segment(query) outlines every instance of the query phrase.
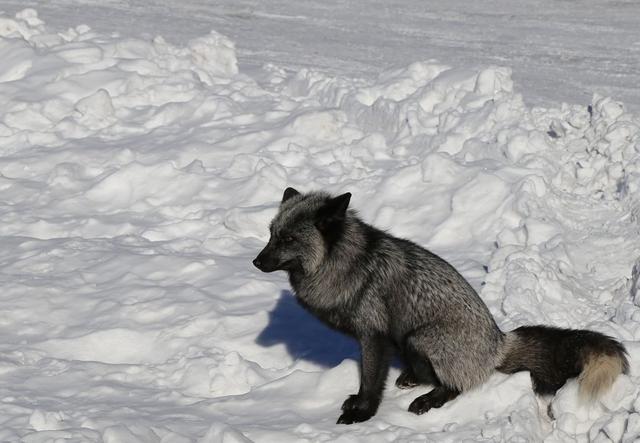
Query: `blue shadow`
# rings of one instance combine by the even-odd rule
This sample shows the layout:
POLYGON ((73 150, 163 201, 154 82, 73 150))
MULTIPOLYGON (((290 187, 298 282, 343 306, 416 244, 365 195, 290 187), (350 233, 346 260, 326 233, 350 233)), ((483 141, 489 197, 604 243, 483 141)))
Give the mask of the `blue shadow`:
POLYGON ((281 344, 285 345, 290 355, 296 359, 304 359, 326 367, 334 367, 347 358, 359 361, 359 346, 356 340, 331 329, 298 304, 293 293, 287 290, 283 290, 274 308, 269 314, 269 323, 256 339, 256 343, 266 347, 281 344))

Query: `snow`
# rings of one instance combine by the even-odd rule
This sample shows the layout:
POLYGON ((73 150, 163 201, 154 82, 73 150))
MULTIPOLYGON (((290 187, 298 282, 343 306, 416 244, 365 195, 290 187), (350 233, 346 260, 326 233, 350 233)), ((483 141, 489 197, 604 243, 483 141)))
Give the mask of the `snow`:
POLYGON ((562 102, 588 104, 594 92, 620 100, 637 113, 640 109, 640 34, 637 29, 640 6, 636 0, 584 0, 576 1, 538 0, 487 0, 478 3, 465 0, 406 0, 391 3, 387 0, 259 0, 154 0, 146 2, 82 0, 2 0, 0 7, 12 15, 26 7, 35 7, 47 23, 61 29, 83 22, 105 35, 115 32, 128 37, 164 35, 168 41, 181 46, 213 29, 231 38, 237 45, 239 63, 245 72, 268 63, 298 71, 302 68, 321 69, 334 75, 374 78, 384 70, 405 67, 417 60, 436 59, 452 66, 476 69, 480 66, 509 66, 520 91, 529 105, 559 106, 562 102))
POLYGON ((152 39, 99 32, 85 25, 57 32, 29 9, 0 20, 0 147, 0 334, 0 441, 192 442, 527 441, 633 441, 640 437, 639 325, 640 213, 640 118, 610 97, 595 94, 589 105, 531 106, 523 99, 508 67, 448 65, 436 60, 415 61, 369 78, 308 67, 291 71, 275 63, 243 71, 232 40, 215 31, 176 45, 158 36, 152 39), (612 390, 595 405, 580 405, 573 380, 549 400, 534 397, 528 374, 494 375, 488 383, 421 417, 406 412, 409 403, 428 388, 400 391, 391 383, 400 371, 394 366, 379 413, 368 422, 349 426, 335 424, 342 401, 357 389, 357 344, 350 339, 327 329, 295 303, 284 275, 259 273, 250 263, 268 237, 268 225, 285 186, 353 193, 352 204, 366 220, 423 244, 453 263, 475 286, 505 331, 526 323, 595 329, 623 340, 630 353, 631 375, 619 377, 612 390))

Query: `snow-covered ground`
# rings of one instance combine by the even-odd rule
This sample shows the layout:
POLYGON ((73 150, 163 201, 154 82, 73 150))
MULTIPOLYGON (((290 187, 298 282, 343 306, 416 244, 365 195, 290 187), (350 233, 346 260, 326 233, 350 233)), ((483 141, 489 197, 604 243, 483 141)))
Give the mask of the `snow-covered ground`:
POLYGON ((233 41, 215 31, 180 44, 95 31, 86 26, 56 28, 45 25, 31 9, 0 19, 0 278, 0 441, 204 442, 551 441, 634 441, 640 437, 640 306, 640 119, 611 98, 595 95, 589 104, 533 107, 516 91, 509 67, 444 66, 443 61, 417 61, 367 77, 315 68, 287 70, 277 63, 239 70, 233 41), (486 385, 420 417, 406 412, 410 401, 425 390, 399 391, 390 382, 379 412, 371 421, 351 426, 335 425, 342 400, 357 389, 357 346, 352 340, 326 329, 294 302, 284 275, 261 274, 250 263, 268 237, 267 225, 286 186, 353 193, 352 204, 366 220, 423 244, 455 264, 479 291, 503 329, 540 323, 599 330, 623 340, 631 353, 632 375, 619 378, 611 392, 590 409, 580 406, 572 381, 550 401, 556 420, 548 419, 545 403, 535 399, 527 373, 494 376, 486 385))
POLYGON ((418 60, 437 59, 455 67, 508 66, 513 69, 513 77, 527 104, 555 106, 563 102, 587 105, 594 92, 620 100, 636 112, 640 110, 640 3, 636 0, 401 0, 144 0, 0 0, 0 9, 13 14, 28 6, 36 8, 47 23, 61 29, 84 22, 102 33, 117 33, 131 37, 163 35, 169 42, 181 45, 214 29, 232 39, 237 45, 238 59, 244 71, 270 63, 289 68, 319 68, 332 74, 374 78, 383 70, 407 65, 418 60))

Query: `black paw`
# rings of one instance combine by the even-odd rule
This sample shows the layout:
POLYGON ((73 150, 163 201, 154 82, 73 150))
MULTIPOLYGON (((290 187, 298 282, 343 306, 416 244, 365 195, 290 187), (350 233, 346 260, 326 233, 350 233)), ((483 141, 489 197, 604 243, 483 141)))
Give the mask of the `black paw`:
POLYGON ((343 411, 351 410, 366 407, 365 400, 357 394, 349 396, 343 403, 341 407, 343 411))
POLYGON ((338 424, 349 424, 366 421, 376 413, 379 402, 366 397, 355 394, 356 395, 350 395, 344 402, 341 409, 344 411, 337 421, 338 424))
POLYGON ((411 371, 405 369, 396 380, 395 385, 400 389, 409 389, 418 386, 419 384, 411 371))
POLYGON ((440 407, 434 405, 432 401, 428 398, 426 394, 419 397, 414 400, 409 406, 408 411, 418 415, 424 414, 434 407, 440 407))
POLYGON ((349 410, 345 410, 342 414, 337 420, 337 424, 351 424, 365 421, 372 417, 375 413, 375 411, 356 409, 351 409, 349 410))
POLYGON ((409 411, 419 415, 423 414, 434 408, 438 408, 459 395, 458 391, 448 389, 444 387, 437 387, 428 393, 417 397, 409 406, 409 411))

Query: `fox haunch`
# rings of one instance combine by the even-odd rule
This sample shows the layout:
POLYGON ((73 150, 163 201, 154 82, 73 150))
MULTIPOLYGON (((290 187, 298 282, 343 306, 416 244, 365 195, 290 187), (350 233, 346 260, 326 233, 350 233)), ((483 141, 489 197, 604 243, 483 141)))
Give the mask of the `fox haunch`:
POLYGON ((578 377, 581 394, 588 399, 596 397, 608 389, 619 374, 629 372, 624 345, 598 332, 527 325, 504 334, 498 327, 485 304, 467 281, 446 261, 411 241, 395 237, 364 222, 348 207, 351 195, 347 193, 336 197, 320 192, 302 194, 292 188, 286 188, 278 212, 270 225, 271 239, 254 261, 254 265, 264 272, 283 270, 288 273, 291 285, 299 303, 331 327, 357 338, 361 346, 360 389, 343 403, 338 423, 364 422, 375 414, 381 401, 385 381, 393 354, 398 353, 407 366, 395 383, 401 389, 423 384, 434 385, 433 390, 416 398, 408 408, 417 415, 441 406, 465 391, 481 384, 495 371, 507 373, 530 371, 534 389, 539 394, 553 394, 570 378, 578 377))

